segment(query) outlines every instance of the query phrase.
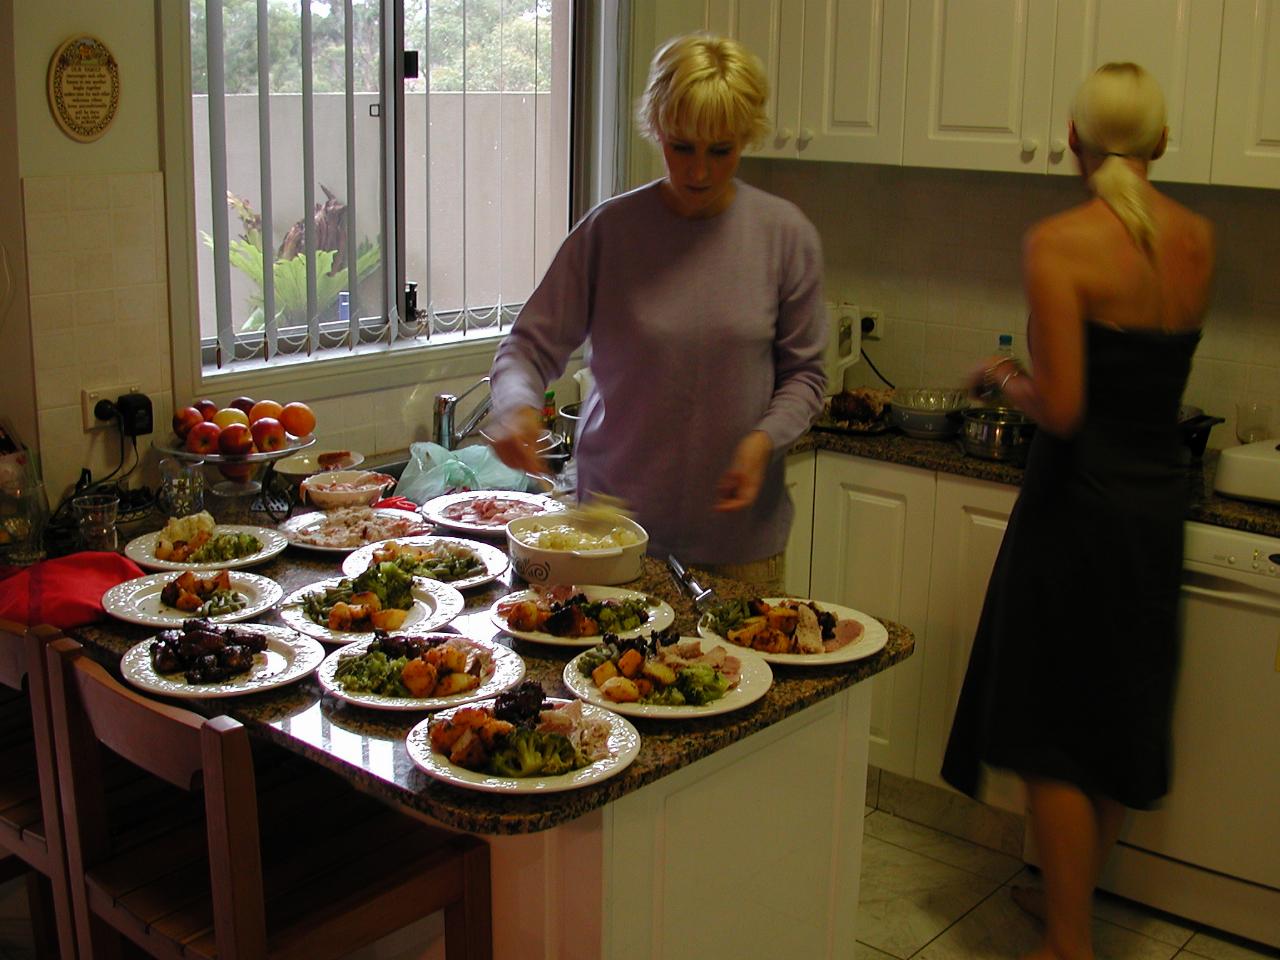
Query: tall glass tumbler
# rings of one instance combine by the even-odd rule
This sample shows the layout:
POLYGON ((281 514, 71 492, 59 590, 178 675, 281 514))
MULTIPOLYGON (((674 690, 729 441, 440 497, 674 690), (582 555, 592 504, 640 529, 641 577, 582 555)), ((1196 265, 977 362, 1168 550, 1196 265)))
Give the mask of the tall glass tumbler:
POLYGON ((44 533, 49 513, 47 498, 43 483, 28 477, 0 488, 0 558, 13 565, 24 566, 45 558, 44 533))
POLYGON ((161 481, 157 497, 157 504, 160 510, 170 517, 182 517, 200 512, 203 508, 204 480, 202 471, 203 461, 188 461, 175 458, 164 458, 158 464, 161 481))
POLYGON ((81 545, 85 550, 112 551, 117 549, 118 541, 116 527, 119 498, 113 494, 87 494, 73 498, 72 505, 77 520, 81 545))

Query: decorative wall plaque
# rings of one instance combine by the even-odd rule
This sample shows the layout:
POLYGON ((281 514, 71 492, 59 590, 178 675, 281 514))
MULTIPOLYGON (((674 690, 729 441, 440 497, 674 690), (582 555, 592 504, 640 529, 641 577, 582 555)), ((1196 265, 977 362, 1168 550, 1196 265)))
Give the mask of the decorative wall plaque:
POLYGON ((89 142, 100 138, 113 122, 119 105, 120 87, 119 71, 116 59, 100 40, 92 36, 83 35, 70 38, 57 49, 50 63, 48 74, 48 93, 51 111, 59 127, 70 137, 81 142, 89 142))

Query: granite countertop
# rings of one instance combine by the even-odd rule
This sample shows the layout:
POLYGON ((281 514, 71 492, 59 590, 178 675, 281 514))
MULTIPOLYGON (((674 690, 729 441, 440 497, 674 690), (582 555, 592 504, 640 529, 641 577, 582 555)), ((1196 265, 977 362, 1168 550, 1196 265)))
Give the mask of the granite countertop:
MULTIPOLYGON (((761 700, 733 713, 687 721, 632 720, 643 738, 637 759, 620 775, 582 789, 543 796, 509 796, 469 791, 433 780, 413 767, 404 743, 407 731, 427 714, 420 712, 382 712, 356 707, 324 695, 314 677, 275 691, 224 700, 186 701, 182 704, 212 715, 224 712, 247 725, 255 735, 334 770, 368 793, 420 813, 453 828, 477 833, 512 834, 543 830, 570 821, 866 679, 909 657, 915 646, 910 630, 884 619, 890 637, 887 646, 876 656, 824 669, 774 666, 774 683, 761 700)), ((561 678, 564 666, 580 649, 545 646, 508 637, 492 624, 487 611, 496 598, 524 585, 509 570, 495 582, 466 592, 467 608, 449 627, 474 638, 495 640, 512 648, 526 661, 526 677, 540 681, 548 696, 571 697, 561 678)), ((278 580, 287 595, 301 586, 336 574, 343 555, 292 548, 252 571, 278 580)), ((645 591, 672 604, 681 633, 695 634, 696 611, 661 563, 645 556, 641 578, 624 586, 645 591)), ((112 621, 69 631, 108 663, 156 630, 112 621)), ((694 569, 699 580, 727 599, 752 595, 744 584, 694 569)), ((274 526, 265 516, 223 503, 211 505, 219 521, 274 526)), ((276 611, 261 620, 281 624, 276 611)))
MULTIPOLYGON (((831 451, 950 474, 1020 486, 1024 471, 1020 466, 979 459, 965 454, 958 440, 925 440, 912 438, 895 431, 874 435, 847 433, 816 427, 792 448, 795 453, 814 449, 831 451)), ((1219 458, 1218 450, 1208 450, 1202 460, 1194 460, 1185 467, 1190 497, 1186 519, 1273 537, 1280 537, 1280 507, 1229 498, 1213 492, 1213 480, 1219 458)))

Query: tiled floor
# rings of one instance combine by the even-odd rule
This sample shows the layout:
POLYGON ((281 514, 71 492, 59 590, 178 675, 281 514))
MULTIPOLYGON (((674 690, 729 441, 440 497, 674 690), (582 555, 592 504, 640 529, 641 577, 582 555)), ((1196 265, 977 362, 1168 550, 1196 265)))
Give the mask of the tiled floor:
MULTIPOLYGON (((1038 885, 1038 878, 1017 859, 868 807, 865 828, 859 922, 859 960, 1002 960, 1021 956, 1038 944, 1040 925, 1012 902, 1009 890, 1016 885, 1038 885)), ((1106 894, 1098 894, 1094 911, 1094 944, 1098 960, 1261 960, 1280 957, 1280 952, 1205 930, 1200 926, 1106 894)))
MULTIPOLYGON (((1035 885, 1038 879, 1017 859, 868 807, 866 817, 857 960, 1009 960, 1023 955, 1038 943, 1039 923, 1015 906, 1009 894, 1013 885, 1035 885)), ((1095 904, 1094 941, 1098 960, 1273 960, 1280 952, 1249 944, 1103 893, 1095 904)), ((26 918, 26 898, 21 880, 0 886, 0 960, 33 960, 26 918)))

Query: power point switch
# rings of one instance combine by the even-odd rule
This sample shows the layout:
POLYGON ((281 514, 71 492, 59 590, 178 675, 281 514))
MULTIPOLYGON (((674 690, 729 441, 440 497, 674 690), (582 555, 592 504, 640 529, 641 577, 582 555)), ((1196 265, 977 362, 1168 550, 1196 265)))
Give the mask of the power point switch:
POLYGON ((126 393, 116 399, 116 408, 119 414, 122 435, 133 437, 150 434, 153 430, 153 411, 152 404, 148 396, 142 393, 126 393))

